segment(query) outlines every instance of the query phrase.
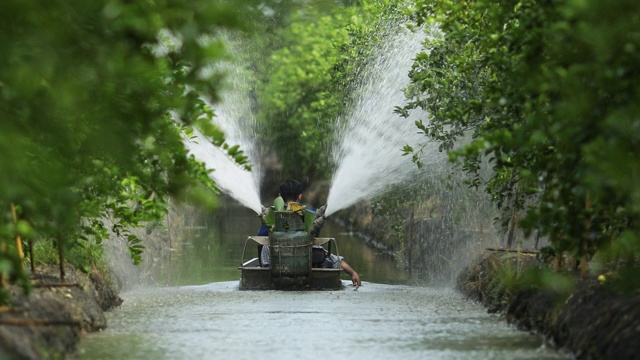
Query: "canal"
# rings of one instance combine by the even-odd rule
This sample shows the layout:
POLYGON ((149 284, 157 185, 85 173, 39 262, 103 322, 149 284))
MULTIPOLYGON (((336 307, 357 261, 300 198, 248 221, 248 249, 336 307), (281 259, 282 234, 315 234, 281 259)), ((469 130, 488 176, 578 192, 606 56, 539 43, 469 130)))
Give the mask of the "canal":
MULTIPOLYGON (((240 260, 247 235, 255 233, 259 223, 254 213, 234 206, 211 214, 200 214, 186 225, 179 225, 180 238, 175 240, 175 251, 155 272, 156 285, 133 288, 122 293, 123 305, 107 314, 109 327, 100 333, 87 335, 79 344, 78 359, 312 359, 326 357, 356 359, 560 359, 562 355, 546 347, 539 336, 519 331, 505 322, 500 316, 488 314, 482 306, 467 300, 450 287, 416 287, 401 285, 406 276, 390 257, 364 246, 363 241, 330 222, 323 230, 323 236, 337 238, 339 251, 361 275, 364 285, 355 291, 344 273, 345 289, 340 291, 238 291, 240 260)), ((253 257, 256 250, 249 246, 245 259, 253 257)))

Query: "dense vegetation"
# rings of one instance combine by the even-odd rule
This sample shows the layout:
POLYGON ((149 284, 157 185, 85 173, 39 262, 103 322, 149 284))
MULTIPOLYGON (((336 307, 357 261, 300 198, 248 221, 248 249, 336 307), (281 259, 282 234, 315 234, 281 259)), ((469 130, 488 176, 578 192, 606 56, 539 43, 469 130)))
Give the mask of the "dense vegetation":
MULTIPOLYGON (((72 4, 66 1, 29 2, 8 0, 0 4, 0 103, 0 276, 4 285, 6 280, 16 280, 29 287, 23 265, 22 240, 52 242, 59 255, 64 280, 63 258, 66 249, 87 247, 89 240, 100 243, 111 231, 127 239, 132 256, 137 262, 142 248, 137 238, 126 231, 144 221, 159 221, 166 212, 168 196, 206 200, 217 191, 203 166, 188 156, 181 139, 190 133, 190 126, 198 124, 217 146, 227 147, 222 133, 207 124, 206 116, 211 114, 200 97, 216 98, 221 74, 206 70, 225 56, 223 44, 215 39, 216 29, 238 26, 237 16, 230 10, 207 1, 176 0, 155 2, 89 1, 72 4)), ((238 162, 244 162, 243 153, 235 153, 238 162)))
MULTIPOLYGON (((378 42, 383 40, 383 24, 409 10, 415 29, 429 34, 424 53, 416 54, 415 66, 409 75, 413 81, 406 91, 410 104, 397 110, 401 115, 420 106, 432 115, 416 125, 430 140, 438 142, 467 175, 465 184, 486 192, 500 211, 498 222, 507 234, 507 247, 513 246, 518 228, 528 236, 549 239, 551 246, 543 249, 543 256, 560 264, 567 256, 580 264, 584 276, 588 261, 598 254, 605 262, 611 259, 632 259, 640 252, 638 166, 638 111, 639 9, 631 0, 607 4, 593 2, 555 1, 551 2, 415 1, 360 2, 357 6, 334 9, 312 17, 310 8, 293 14, 288 25, 275 31, 280 43, 273 47, 257 88, 260 120, 269 126, 264 139, 272 144, 286 171, 294 177, 316 180, 331 175, 331 166, 321 154, 331 142, 331 127, 348 106, 353 86, 378 42)), ((395 234, 390 242, 398 251, 409 251, 408 228, 412 210, 394 201, 407 196, 401 192, 376 200, 374 212, 388 217, 395 234)), ((416 161, 420 164, 420 148, 411 143, 406 152, 417 154, 416 161)), ((423 206, 430 194, 409 207, 423 206)), ((430 188, 429 178, 422 187, 430 188)))
MULTIPOLYGON (((276 155, 286 175, 308 181, 331 178, 332 165, 327 155, 337 119, 347 110, 357 83, 379 42, 384 40, 386 22, 411 15, 415 29, 429 33, 424 52, 417 54, 407 94, 410 104, 397 110, 401 115, 419 106, 432 115, 415 125, 461 165, 469 185, 486 191, 501 211, 501 222, 509 232, 507 245, 511 247, 517 225, 528 233, 549 238, 552 245, 544 254, 559 261, 564 253, 581 260, 583 268, 596 253, 635 260, 640 251, 640 167, 640 92, 640 5, 629 0, 606 3, 594 1, 531 1, 527 2, 424 0, 300 1, 259 1, 219 2, 204 0, 168 0, 151 2, 87 1, 75 5, 63 0, 38 3, 11 0, 0 3, 0 164, 0 277, 28 285, 21 252, 22 240, 56 250, 60 258, 86 249, 90 256, 70 257, 78 265, 99 254, 99 244, 112 232, 127 239, 135 262, 140 260, 141 244, 126 229, 148 222, 160 222, 166 213, 169 197, 209 203, 217 191, 204 166, 188 155, 182 143, 196 125, 244 166, 247 159, 208 121, 214 114, 202 98, 216 100, 224 75, 217 64, 233 57, 245 62, 253 92, 253 103, 260 125, 259 140, 276 155), (255 30, 233 38, 242 44, 230 55, 220 35, 239 28, 255 30)), ((423 207, 435 195, 427 178, 415 194, 396 193, 374 202, 376 215, 387 216, 397 237, 391 244, 411 254, 407 223, 415 212, 408 207, 423 207)), ((404 150, 420 162, 420 147, 410 143, 404 150)))
POLYGON ((640 110, 638 103, 640 92, 640 5, 633 1, 600 2, 596 1, 532 1, 526 2, 437 0, 433 1, 416 1, 413 14, 416 25, 424 25, 432 36, 425 44, 425 51, 418 55, 412 72, 411 102, 404 110, 419 107, 426 109, 433 117, 417 124, 419 129, 449 152, 451 158, 459 160, 468 175, 468 184, 485 189, 502 211, 504 224, 518 225, 528 232, 548 237, 552 243, 545 254, 561 262, 565 253, 580 260, 582 275, 586 274, 588 260, 598 252, 624 258, 628 266, 640 252, 639 206, 640 110), (487 181, 479 175, 483 159, 488 159, 493 173, 487 181), (455 150, 455 143, 470 134, 472 141, 455 150))
POLYGON ((6 55, 0 61, 0 150, 3 155, 0 164, 0 203, 4 204, 0 225, 0 272, 3 288, 8 281, 17 281, 28 288, 25 253, 32 256, 26 262, 53 261, 55 251, 64 281, 64 258, 81 267, 94 266, 101 261, 101 242, 114 234, 127 240, 134 263, 141 260, 142 242, 127 230, 147 223, 162 223, 170 197, 210 204, 218 191, 203 165, 187 154, 182 141, 191 135, 191 126, 197 126, 218 146, 227 149, 239 164, 250 168, 241 150, 225 142, 224 135, 208 121, 215 114, 202 99, 217 100, 224 75, 215 64, 236 57, 248 59, 256 86, 264 141, 273 148, 292 175, 328 175, 327 156, 318 156, 330 141, 330 127, 345 104, 344 95, 357 67, 366 61, 370 45, 377 37, 375 27, 388 3, 363 2, 355 5, 310 1, 299 7, 277 1, 255 2, 249 0, 235 3, 232 8, 225 2, 171 0, 151 3, 131 3, 124 1, 92 1, 78 6, 64 1, 33 5, 16 1, 2 2, 0 43, 6 55), (225 42, 232 38, 241 40, 248 52, 227 53, 225 42), (256 29, 246 37, 222 29, 256 29), (43 253, 39 259, 32 258, 39 248, 43 253))
POLYGON ((266 64, 255 65, 257 80, 258 116, 264 130, 260 139, 273 149, 289 176, 307 181, 331 178, 331 166, 329 152, 337 119, 341 115, 348 103, 354 82, 371 56, 372 49, 382 38, 380 30, 387 19, 396 13, 397 1, 360 1, 357 5, 324 7, 326 3, 320 2, 315 6, 311 3, 294 13, 288 20, 287 26, 276 29, 268 37, 278 41, 269 40, 261 33, 253 42, 272 45, 264 54, 264 58, 253 58, 254 62, 266 64))

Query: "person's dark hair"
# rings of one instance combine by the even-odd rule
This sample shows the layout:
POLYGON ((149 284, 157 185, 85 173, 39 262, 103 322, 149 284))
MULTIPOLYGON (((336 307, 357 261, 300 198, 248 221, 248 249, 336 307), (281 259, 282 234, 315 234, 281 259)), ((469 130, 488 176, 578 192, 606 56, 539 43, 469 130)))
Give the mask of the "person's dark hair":
POLYGON ((296 180, 291 179, 282 183, 279 188, 279 192, 281 197, 286 201, 296 201, 299 195, 302 194, 302 190, 303 188, 301 183, 296 180))

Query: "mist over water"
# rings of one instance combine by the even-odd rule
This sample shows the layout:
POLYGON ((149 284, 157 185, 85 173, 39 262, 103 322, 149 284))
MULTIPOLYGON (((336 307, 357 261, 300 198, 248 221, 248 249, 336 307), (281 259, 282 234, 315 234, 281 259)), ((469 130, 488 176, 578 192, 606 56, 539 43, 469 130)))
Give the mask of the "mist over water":
MULTIPOLYGON (((411 156, 401 157, 403 147, 408 144, 414 146, 425 143, 427 138, 414 124, 417 119, 428 120, 428 114, 419 110, 412 111, 408 119, 393 113, 395 106, 402 106, 406 101, 403 90, 409 83, 408 73, 415 57, 420 51, 426 35, 422 30, 412 32, 397 24, 393 34, 377 51, 379 55, 367 70, 361 84, 356 85, 357 91, 352 110, 342 119, 332 151, 332 159, 336 167, 328 197, 327 215, 349 207, 364 199, 369 199, 382 194, 391 186, 404 183, 413 178, 422 171, 411 160, 411 156)), ((425 149, 426 157, 422 159, 426 169, 433 163, 442 161, 445 157, 437 149, 437 144, 429 143, 425 149)))

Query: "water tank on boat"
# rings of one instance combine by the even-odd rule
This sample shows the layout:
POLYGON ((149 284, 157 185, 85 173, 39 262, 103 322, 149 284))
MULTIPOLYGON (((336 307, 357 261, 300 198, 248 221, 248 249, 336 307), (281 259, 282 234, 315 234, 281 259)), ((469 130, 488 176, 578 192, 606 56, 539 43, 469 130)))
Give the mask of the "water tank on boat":
POLYGON ((305 225, 300 215, 291 211, 277 211, 275 214, 275 227, 270 237, 271 274, 275 285, 301 287, 310 284, 311 264, 311 249, 313 242, 313 238, 305 229, 305 225))

